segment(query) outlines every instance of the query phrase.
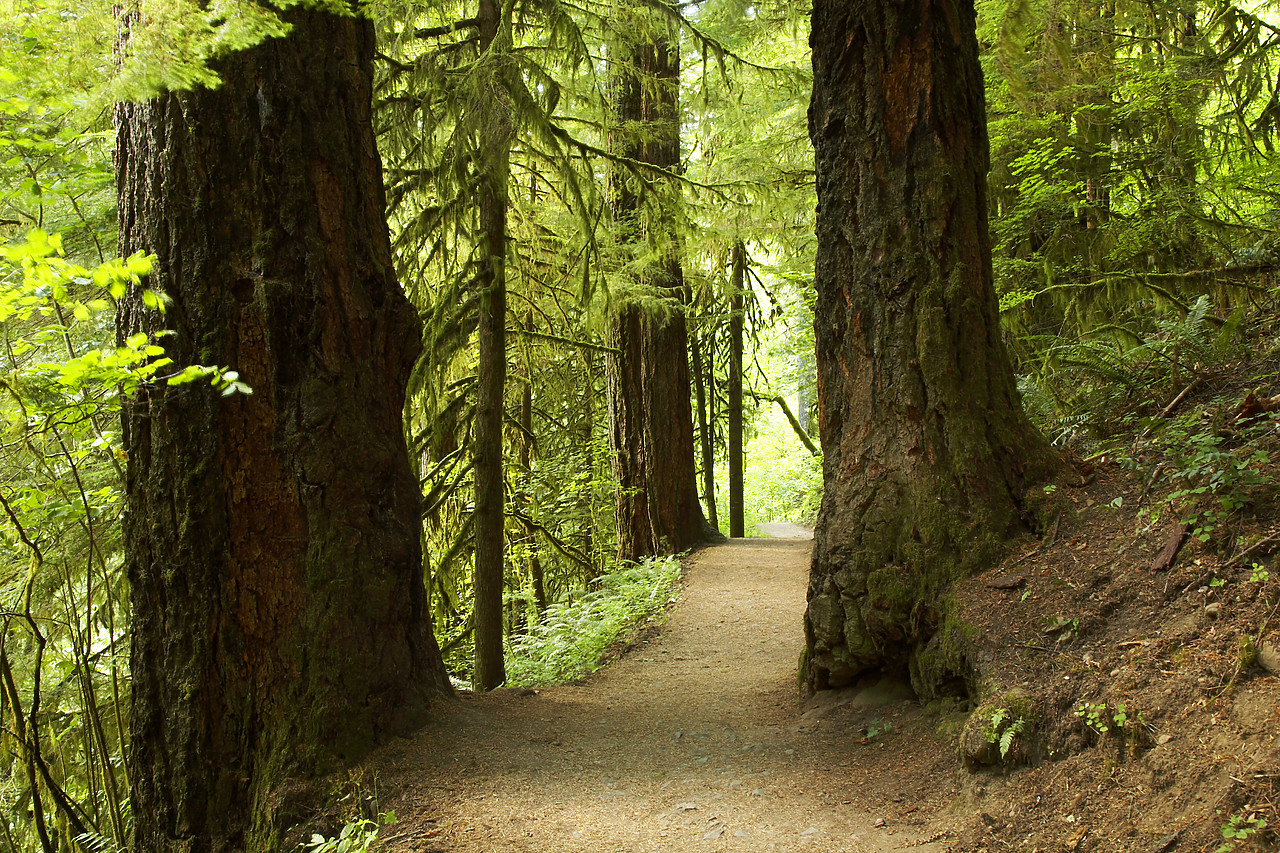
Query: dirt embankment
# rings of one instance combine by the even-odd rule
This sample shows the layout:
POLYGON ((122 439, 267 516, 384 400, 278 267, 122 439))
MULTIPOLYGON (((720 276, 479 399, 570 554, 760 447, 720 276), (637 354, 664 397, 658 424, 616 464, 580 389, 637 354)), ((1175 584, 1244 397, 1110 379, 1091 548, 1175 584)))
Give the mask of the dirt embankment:
MULTIPOLYGON (((383 809, 394 808, 400 821, 384 832, 385 849, 399 851, 816 851, 885 851, 1169 853, 1276 850, 1280 817, 1280 570, 1271 558, 1234 559, 1190 542, 1171 568, 1153 571, 1152 562, 1170 540, 1169 524, 1143 525, 1144 492, 1128 474, 1104 463, 1090 482, 1068 491, 1070 507, 1042 538, 1017 543, 1005 563, 959 587, 954 604, 971 627, 973 661, 981 676, 975 700, 918 706, 903 684, 870 681, 800 703, 796 677, 811 542, 803 539, 737 540, 696 554, 670 621, 603 671, 577 685, 464 697, 445 709, 429 729, 380 753, 376 764, 383 809), (1002 759, 999 734, 1018 724, 1002 759)), ((1262 540, 1275 519, 1261 519, 1246 541, 1262 540)))

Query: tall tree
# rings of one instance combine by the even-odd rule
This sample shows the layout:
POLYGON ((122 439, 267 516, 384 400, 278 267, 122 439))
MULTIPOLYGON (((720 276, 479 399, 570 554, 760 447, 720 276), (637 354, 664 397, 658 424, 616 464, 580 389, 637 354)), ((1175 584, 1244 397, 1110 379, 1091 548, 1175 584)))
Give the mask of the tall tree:
MULTIPOLYGON (((708 403, 714 401, 714 372, 708 370, 713 359, 713 352, 705 365, 702 353, 702 347, 696 335, 690 335, 690 355, 697 410, 698 434, 703 490, 702 498, 705 503, 708 522, 711 527, 718 530, 719 526, 715 492, 713 418, 709 416, 708 403), (708 390, 711 396, 709 401, 708 390)), ((708 335, 708 343, 713 344, 715 340, 708 335)))
POLYGON ((476 491, 475 518, 475 663, 472 680, 477 690, 491 690, 505 682, 503 598, 505 571, 505 532, 503 454, 504 392, 507 366, 506 337, 506 235, 512 125, 506 87, 499 82, 510 50, 511 32, 505 5, 495 0, 481 0, 477 17, 481 68, 494 79, 478 106, 483 113, 478 121, 477 158, 481 253, 477 285, 479 292, 477 406, 474 456, 476 491))
POLYGON ((614 162, 611 190, 612 217, 625 245, 642 256, 635 292, 623 294, 611 320, 610 339, 613 348, 607 360, 611 445, 618 484, 617 515, 618 554, 621 560, 683 550, 707 535, 707 525, 698 499, 694 455, 684 284, 672 223, 679 189, 668 185, 680 159, 679 90, 679 54, 668 19, 634 5, 619 6, 637 24, 611 44, 611 83, 615 114, 609 140, 612 154, 627 166, 614 162), (640 246, 656 247, 656 257, 646 257, 640 246))
POLYGON ((809 118, 817 172, 816 331, 825 491, 817 524, 806 615, 807 681, 814 688, 842 686, 868 668, 909 668, 917 690, 927 697, 944 681, 964 672, 936 635, 940 616, 937 599, 954 580, 990 562, 1009 533, 1021 526, 1024 489, 1053 464, 1050 450, 1025 418, 999 332, 984 196, 988 156, 983 91, 972 0, 908 0, 904 2, 815 0, 812 23, 814 86, 809 118))
POLYGON ((595 241, 601 213, 589 153, 597 151, 601 93, 593 81, 597 15, 562 3, 487 0, 453 5, 411 0, 388 10, 375 103, 388 170, 394 246, 402 278, 424 318, 426 347, 410 386, 410 418, 414 449, 423 464, 435 607, 450 667, 471 669, 481 690, 502 683, 503 586, 516 591, 523 557, 537 543, 549 547, 524 565, 541 570, 547 598, 580 586, 596 573, 588 556, 595 495, 588 472, 597 467, 589 405, 560 410, 570 399, 583 404, 600 391, 580 381, 590 369, 583 356, 597 346, 583 322, 597 269, 595 241), (540 365, 534 375, 522 377, 530 405, 502 405, 511 335, 540 365), (498 301, 520 304, 524 322, 504 328, 507 311, 498 301), (536 471, 518 463, 531 440, 538 447, 536 471))
POLYGON ((729 524, 731 537, 745 537, 744 477, 743 370, 745 314, 744 298, 746 255, 744 243, 740 239, 734 243, 731 255, 731 283, 729 326, 728 425, 729 524))
POLYGON ((163 317, 134 299, 121 304, 120 334, 175 328, 162 344, 178 368, 196 363, 235 365, 253 395, 223 398, 206 386, 152 387, 127 406, 123 419, 128 453, 125 553, 132 589, 133 702, 129 758, 137 851, 276 850, 281 828, 302 820, 300 781, 362 755, 382 736, 411 729, 448 684, 425 611, 419 539, 420 495, 409 465, 401 417, 405 385, 419 347, 419 324, 393 272, 378 151, 370 122, 373 28, 361 18, 294 8, 286 16, 291 32, 218 62, 222 85, 119 107, 117 148, 121 247, 157 255, 152 283, 173 300, 163 317))

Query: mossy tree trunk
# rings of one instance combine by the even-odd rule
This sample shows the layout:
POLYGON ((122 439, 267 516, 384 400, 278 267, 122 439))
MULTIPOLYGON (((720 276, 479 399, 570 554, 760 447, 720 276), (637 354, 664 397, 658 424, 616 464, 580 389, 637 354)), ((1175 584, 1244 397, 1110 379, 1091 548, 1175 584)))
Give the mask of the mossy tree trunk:
POLYGON ((505 90, 498 79, 510 47, 510 26, 502 18, 504 6, 497 0, 481 0, 479 7, 479 49, 484 69, 495 81, 480 103, 479 135, 476 139, 479 177, 478 203, 481 232, 481 258, 477 285, 480 289, 478 336, 479 354, 474 456, 476 501, 474 515, 475 551, 475 649, 473 687, 484 692, 505 683, 503 597, 505 577, 505 531, 503 453, 504 394, 507 365, 506 340, 506 233, 512 128, 505 90))
MULTIPOLYGON (((642 208, 638 175, 617 168, 611 179, 611 207, 616 226, 631 240, 662 247, 659 258, 647 266, 638 281, 647 298, 624 293, 614 310, 610 331, 611 352, 606 363, 613 468, 619 484, 616 512, 619 559, 635 560, 647 555, 676 553, 705 538, 707 527, 697 495, 683 274, 676 252, 677 241, 669 222, 659 222, 642 208)), ((626 11, 642 24, 610 45, 615 127, 608 140, 614 154, 675 172, 679 168, 679 55, 665 24, 640 8, 624 5, 626 11)), ((645 191, 669 193, 668 204, 678 190, 651 186, 645 191)))
POLYGON ((990 564, 1006 538, 1024 525, 1024 490, 1052 466, 1052 453, 1024 416, 1001 338, 992 278, 985 200, 988 143, 972 0, 846 2, 815 0, 812 22, 814 85, 809 121, 816 157, 818 203, 815 327, 825 490, 817 525, 806 616, 807 682, 812 688, 841 687, 867 669, 910 669, 916 689, 927 696, 950 678, 965 675, 966 662, 941 640, 939 599, 956 579, 990 564))
POLYGON ((402 424, 405 385, 419 348, 420 326, 393 273, 380 164, 370 120, 373 29, 365 19, 295 9, 287 15, 292 32, 217 63, 223 85, 119 106, 117 155, 121 248, 158 256, 150 284, 173 300, 162 317, 134 297, 120 306, 120 333, 177 331, 161 341, 178 368, 195 363, 233 366, 254 393, 223 398, 206 383, 145 388, 125 409, 126 483, 125 558, 132 589, 132 705, 129 759, 136 851, 275 851, 284 830, 310 816, 307 780, 364 755, 379 739, 417 726, 431 700, 450 689, 424 607, 418 486, 410 468, 402 424))

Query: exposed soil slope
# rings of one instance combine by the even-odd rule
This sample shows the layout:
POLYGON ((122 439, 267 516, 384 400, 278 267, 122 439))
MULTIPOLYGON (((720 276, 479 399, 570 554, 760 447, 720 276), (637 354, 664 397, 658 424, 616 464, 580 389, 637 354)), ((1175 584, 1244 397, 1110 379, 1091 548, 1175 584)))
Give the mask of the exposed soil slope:
POLYGON ((1274 511, 1265 496, 1208 546, 1190 536, 1170 569, 1158 559, 1181 528, 1168 511, 1153 523, 1148 511, 1154 498, 1129 473, 1102 458, 1085 485, 1067 489, 1068 508, 1040 541, 1024 541, 1003 565, 964 584, 956 596, 959 613, 972 628, 974 661, 981 674, 983 705, 969 714, 958 745, 973 767, 958 807, 974 811, 955 850, 1106 851, 1141 853, 1280 850, 1280 810, 1280 571, 1270 553, 1280 540, 1274 511), (1025 722, 1026 732, 1015 737, 1003 762, 983 736, 1000 708, 1025 722))

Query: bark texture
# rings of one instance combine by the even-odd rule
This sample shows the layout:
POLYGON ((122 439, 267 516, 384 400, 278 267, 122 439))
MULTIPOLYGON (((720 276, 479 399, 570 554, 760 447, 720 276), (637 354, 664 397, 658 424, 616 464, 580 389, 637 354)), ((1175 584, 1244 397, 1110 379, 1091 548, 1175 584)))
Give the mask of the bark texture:
MULTIPOLYGON (((695 392, 702 474, 702 499, 705 505, 706 515, 710 527, 718 531, 719 526, 715 492, 714 467, 714 437, 711 431, 712 422, 708 415, 708 397, 707 393, 708 377, 713 382, 715 376, 709 376, 705 368, 698 339, 694 336, 690 341, 691 368, 695 392)), ((714 384, 710 389, 714 395, 714 384)))
POLYGON ((1006 537, 1023 525, 1025 486, 1048 470, 1054 457, 1025 417, 1001 340, 993 286, 985 200, 988 142, 972 0, 815 0, 812 22, 814 87, 808 122, 816 154, 818 200, 815 332, 825 490, 817 525, 806 616, 807 682, 812 688, 841 687, 865 670, 909 668, 916 691, 927 698, 949 680, 966 675, 968 664, 938 601, 954 580, 989 563, 1006 537))
MULTIPOLYGON (((648 299, 624 293, 615 310, 610 329, 612 352, 606 362, 613 468, 619 484, 616 514, 619 558, 633 560, 647 555, 676 553, 705 538, 707 527, 697 495, 683 274, 675 252, 676 240, 666 224, 645 220, 635 175, 617 172, 611 182, 613 217, 622 231, 637 240, 647 237, 651 244, 666 247, 660 258, 641 274, 639 283, 648 299)), ((661 26, 643 28, 637 44, 616 44, 611 73, 617 127, 609 138, 612 151, 624 157, 673 171, 678 168, 680 147, 677 101, 679 66, 677 50, 661 26)))
POLYGON ((745 537, 745 523, 743 407, 743 370, 745 317, 744 310, 744 295, 746 258, 744 244, 736 242, 732 251, 732 266, 729 326, 730 352, 728 379, 728 466, 729 488, 729 537, 745 537))
POLYGON ((489 691, 505 683, 503 596, 505 581, 505 532, 503 450, 504 395, 507 365, 506 336, 506 232, 510 162, 511 122, 506 96, 497 78, 509 47, 510 29, 501 18, 503 6, 495 0, 482 0, 479 7, 479 51, 488 60, 484 70, 494 82, 479 105, 478 169, 480 173, 478 202, 481 231, 481 256, 477 285, 480 289, 478 333, 479 355, 474 455, 476 500, 474 515, 475 539, 475 650, 473 684, 476 690, 489 691))
POLYGON ((373 26, 361 18, 294 10, 291 34, 219 62, 223 85, 118 108, 117 170, 122 251, 152 251, 158 258, 151 284, 173 300, 164 317, 145 309, 136 297, 121 304, 120 333, 173 328, 162 343, 176 364, 232 365, 254 393, 223 398, 206 383, 150 387, 126 406, 122 422, 128 452, 125 551, 132 592, 132 707, 129 764, 137 851, 254 851, 279 849, 282 830, 307 818, 307 779, 365 754, 379 739, 417 726, 431 700, 450 689, 424 608, 418 490, 408 459, 402 423, 405 384, 419 347, 420 326, 393 273, 379 158, 370 122, 373 26))

